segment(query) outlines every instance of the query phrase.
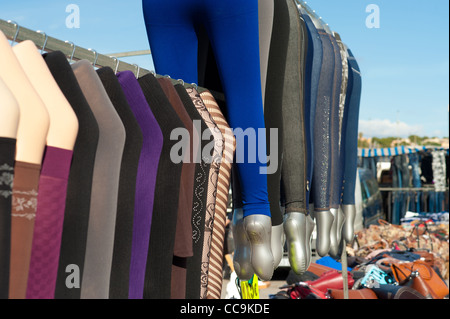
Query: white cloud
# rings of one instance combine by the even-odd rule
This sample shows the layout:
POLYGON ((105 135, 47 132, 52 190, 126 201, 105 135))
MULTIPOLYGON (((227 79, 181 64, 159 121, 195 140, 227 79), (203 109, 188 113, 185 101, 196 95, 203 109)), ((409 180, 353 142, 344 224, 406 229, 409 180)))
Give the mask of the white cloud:
POLYGON ((363 133, 363 137, 392 137, 396 136, 401 137, 407 137, 411 135, 417 135, 422 136, 424 133, 424 129, 422 125, 410 125, 406 123, 402 122, 393 122, 387 119, 377 119, 373 120, 359 120, 359 132, 363 133))

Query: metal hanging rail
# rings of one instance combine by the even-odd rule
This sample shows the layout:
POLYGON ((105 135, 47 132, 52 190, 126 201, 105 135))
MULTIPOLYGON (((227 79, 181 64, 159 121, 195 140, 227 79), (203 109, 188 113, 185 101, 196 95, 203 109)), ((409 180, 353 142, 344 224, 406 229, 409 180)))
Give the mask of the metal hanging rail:
MULTIPOLYGON (((49 52, 60 51, 64 53, 70 61, 88 60, 96 67, 109 67, 113 69, 115 73, 125 71, 132 71, 137 78, 141 77, 147 74, 151 73, 158 78, 164 77, 170 79, 174 85, 182 83, 186 88, 190 87, 194 87, 201 92, 206 89, 201 87, 196 84, 189 84, 180 79, 173 79, 166 75, 159 75, 152 71, 142 68, 136 64, 130 64, 121 60, 116 56, 111 56, 100 54, 95 50, 82 48, 69 41, 64 41, 48 36, 45 32, 39 31, 34 31, 21 26, 12 20, 7 21, 0 19, 0 29, 10 41, 18 43, 28 40, 32 41, 41 51, 49 52)), ((146 51, 144 52, 137 53, 151 53, 146 51)))
POLYGON ((112 57, 120 58, 121 57, 141 56, 144 55, 151 55, 151 51, 149 50, 140 50, 138 51, 123 52, 117 53, 106 54, 112 57))
POLYGON ((71 60, 75 61, 84 60, 88 60, 96 67, 109 67, 117 72, 126 71, 131 71, 135 73, 136 77, 143 76, 152 72, 144 68, 140 68, 137 64, 131 64, 117 59, 117 57, 113 57, 98 53, 96 50, 82 48, 69 41, 63 41, 47 35, 47 34, 41 31, 34 31, 21 26, 13 21, 7 21, 0 19, 0 29, 9 40, 19 43, 23 41, 30 40, 40 49, 47 52, 58 51, 62 52, 71 60))

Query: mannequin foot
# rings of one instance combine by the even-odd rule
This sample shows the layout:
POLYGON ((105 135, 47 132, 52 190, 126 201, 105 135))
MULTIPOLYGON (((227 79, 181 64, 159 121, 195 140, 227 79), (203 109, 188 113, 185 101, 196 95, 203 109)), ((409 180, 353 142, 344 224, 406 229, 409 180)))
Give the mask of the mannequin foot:
POLYGON ((354 205, 342 205, 343 215, 344 213, 345 218, 345 222, 343 228, 342 234, 344 239, 348 243, 352 242, 354 238, 354 224, 356 216, 356 206, 354 205))
POLYGON ((342 229, 345 219, 344 215, 341 209, 340 208, 336 209, 332 208, 331 212, 334 218, 333 225, 331 230, 330 241, 330 249, 329 253, 331 257, 335 259, 339 259, 340 257, 339 253, 342 236, 342 229))
POLYGON ((251 247, 249 242, 247 236, 244 226, 243 209, 235 209, 233 214, 232 227, 233 237, 235 249, 234 252, 233 264, 237 275, 240 280, 245 281, 252 279, 254 272, 253 268, 251 264, 251 247))
POLYGON ((310 238, 307 233, 307 216, 302 213, 297 213, 293 212, 287 214, 284 222, 284 228, 286 235, 289 257, 291 268, 297 275, 301 275, 305 273, 308 267, 308 251, 308 242, 310 238))
POLYGON ((283 256, 284 246, 284 239, 283 241, 284 233, 283 224, 275 226, 272 226, 271 243, 271 247, 274 260, 274 269, 278 268, 283 256))
POLYGON ((337 225, 338 229, 337 236, 338 242, 339 244, 342 240, 343 236, 343 227, 345 223, 346 218, 344 214, 341 205, 338 210, 338 221, 337 225))
POLYGON ((264 215, 251 215, 244 218, 244 226, 247 237, 251 247, 251 264, 256 275, 262 280, 267 281, 272 278, 274 269, 274 258, 271 249, 271 234, 272 226, 271 217, 264 215))
POLYGON ((319 256, 324 257, 328 255, 330 248, 331 242, 330 240, 331 230, 333 223, 334 217, 330 211, 315 211, 314 215, 315 215, 316 222, 317 226, 317 230, 316 249, 319 256))
POLYGON ((336 256, 338 249, 339 244, 337 240, 337 224, 338 220, 337 213, 337 209, 331 207, 330 211, 333 217, 333 221, 330 232, 330 243, 329 252, 330 256, 334 258, 334 256, 336 256))
POLYGON ((306 254, 307 260, 307 264, 306 269, 308 269, 311 264, 312 260, 312 251, 311 247, 312 241, 312 235, 315 227, 315 223, 314 220, 310 214, 306 218, 306 250, 307 256, 306 254))

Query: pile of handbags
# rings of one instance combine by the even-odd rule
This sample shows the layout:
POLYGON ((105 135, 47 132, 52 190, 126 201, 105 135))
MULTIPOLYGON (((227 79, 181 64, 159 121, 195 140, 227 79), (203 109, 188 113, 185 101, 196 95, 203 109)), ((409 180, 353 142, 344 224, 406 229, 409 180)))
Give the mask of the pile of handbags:
POLYGON ((418 223, 408 227, 392 225, 381 221, 378 226, 372 226, 358 233, 356 237, 356 243, 352 243, 347 246, 347 257, 348 271, 342 272, 341 267, 330 266, 319 261, 312 263, 307 272, 301 276, 290 276, 287 280, 287 285, 280 287, 281 291, 270 297, 274 299, 448 299, 449 295, 448 280, 448 262, 449 258, 448 225, 443 227, 424 223, 418 223), (346 284, 348 289, 343 290, 346 284))

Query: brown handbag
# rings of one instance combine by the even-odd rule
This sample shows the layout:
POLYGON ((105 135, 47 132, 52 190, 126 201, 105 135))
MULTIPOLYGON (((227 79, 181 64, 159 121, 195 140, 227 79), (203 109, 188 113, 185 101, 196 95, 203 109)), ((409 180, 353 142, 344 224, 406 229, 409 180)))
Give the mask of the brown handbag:
POLYGON ((408 286, 416 290, 425 297, 431 299, 442 299, 449 294, 449 289, 445 283, 428 263, 420 260, 404 263, 396 263, 391 265, 391 269, 394 277, 400 286, 408 286))
MULTIPOLYGON (((349 300, 366 299, 378 299, 377 295, 371 289, 367 288, 362 288, 364 289, 353 290, 349 290, 349 300)), ((344 296, 344 290, 328 289, 328 295, 329 295, 331 299, 345 299, 344 296)))

